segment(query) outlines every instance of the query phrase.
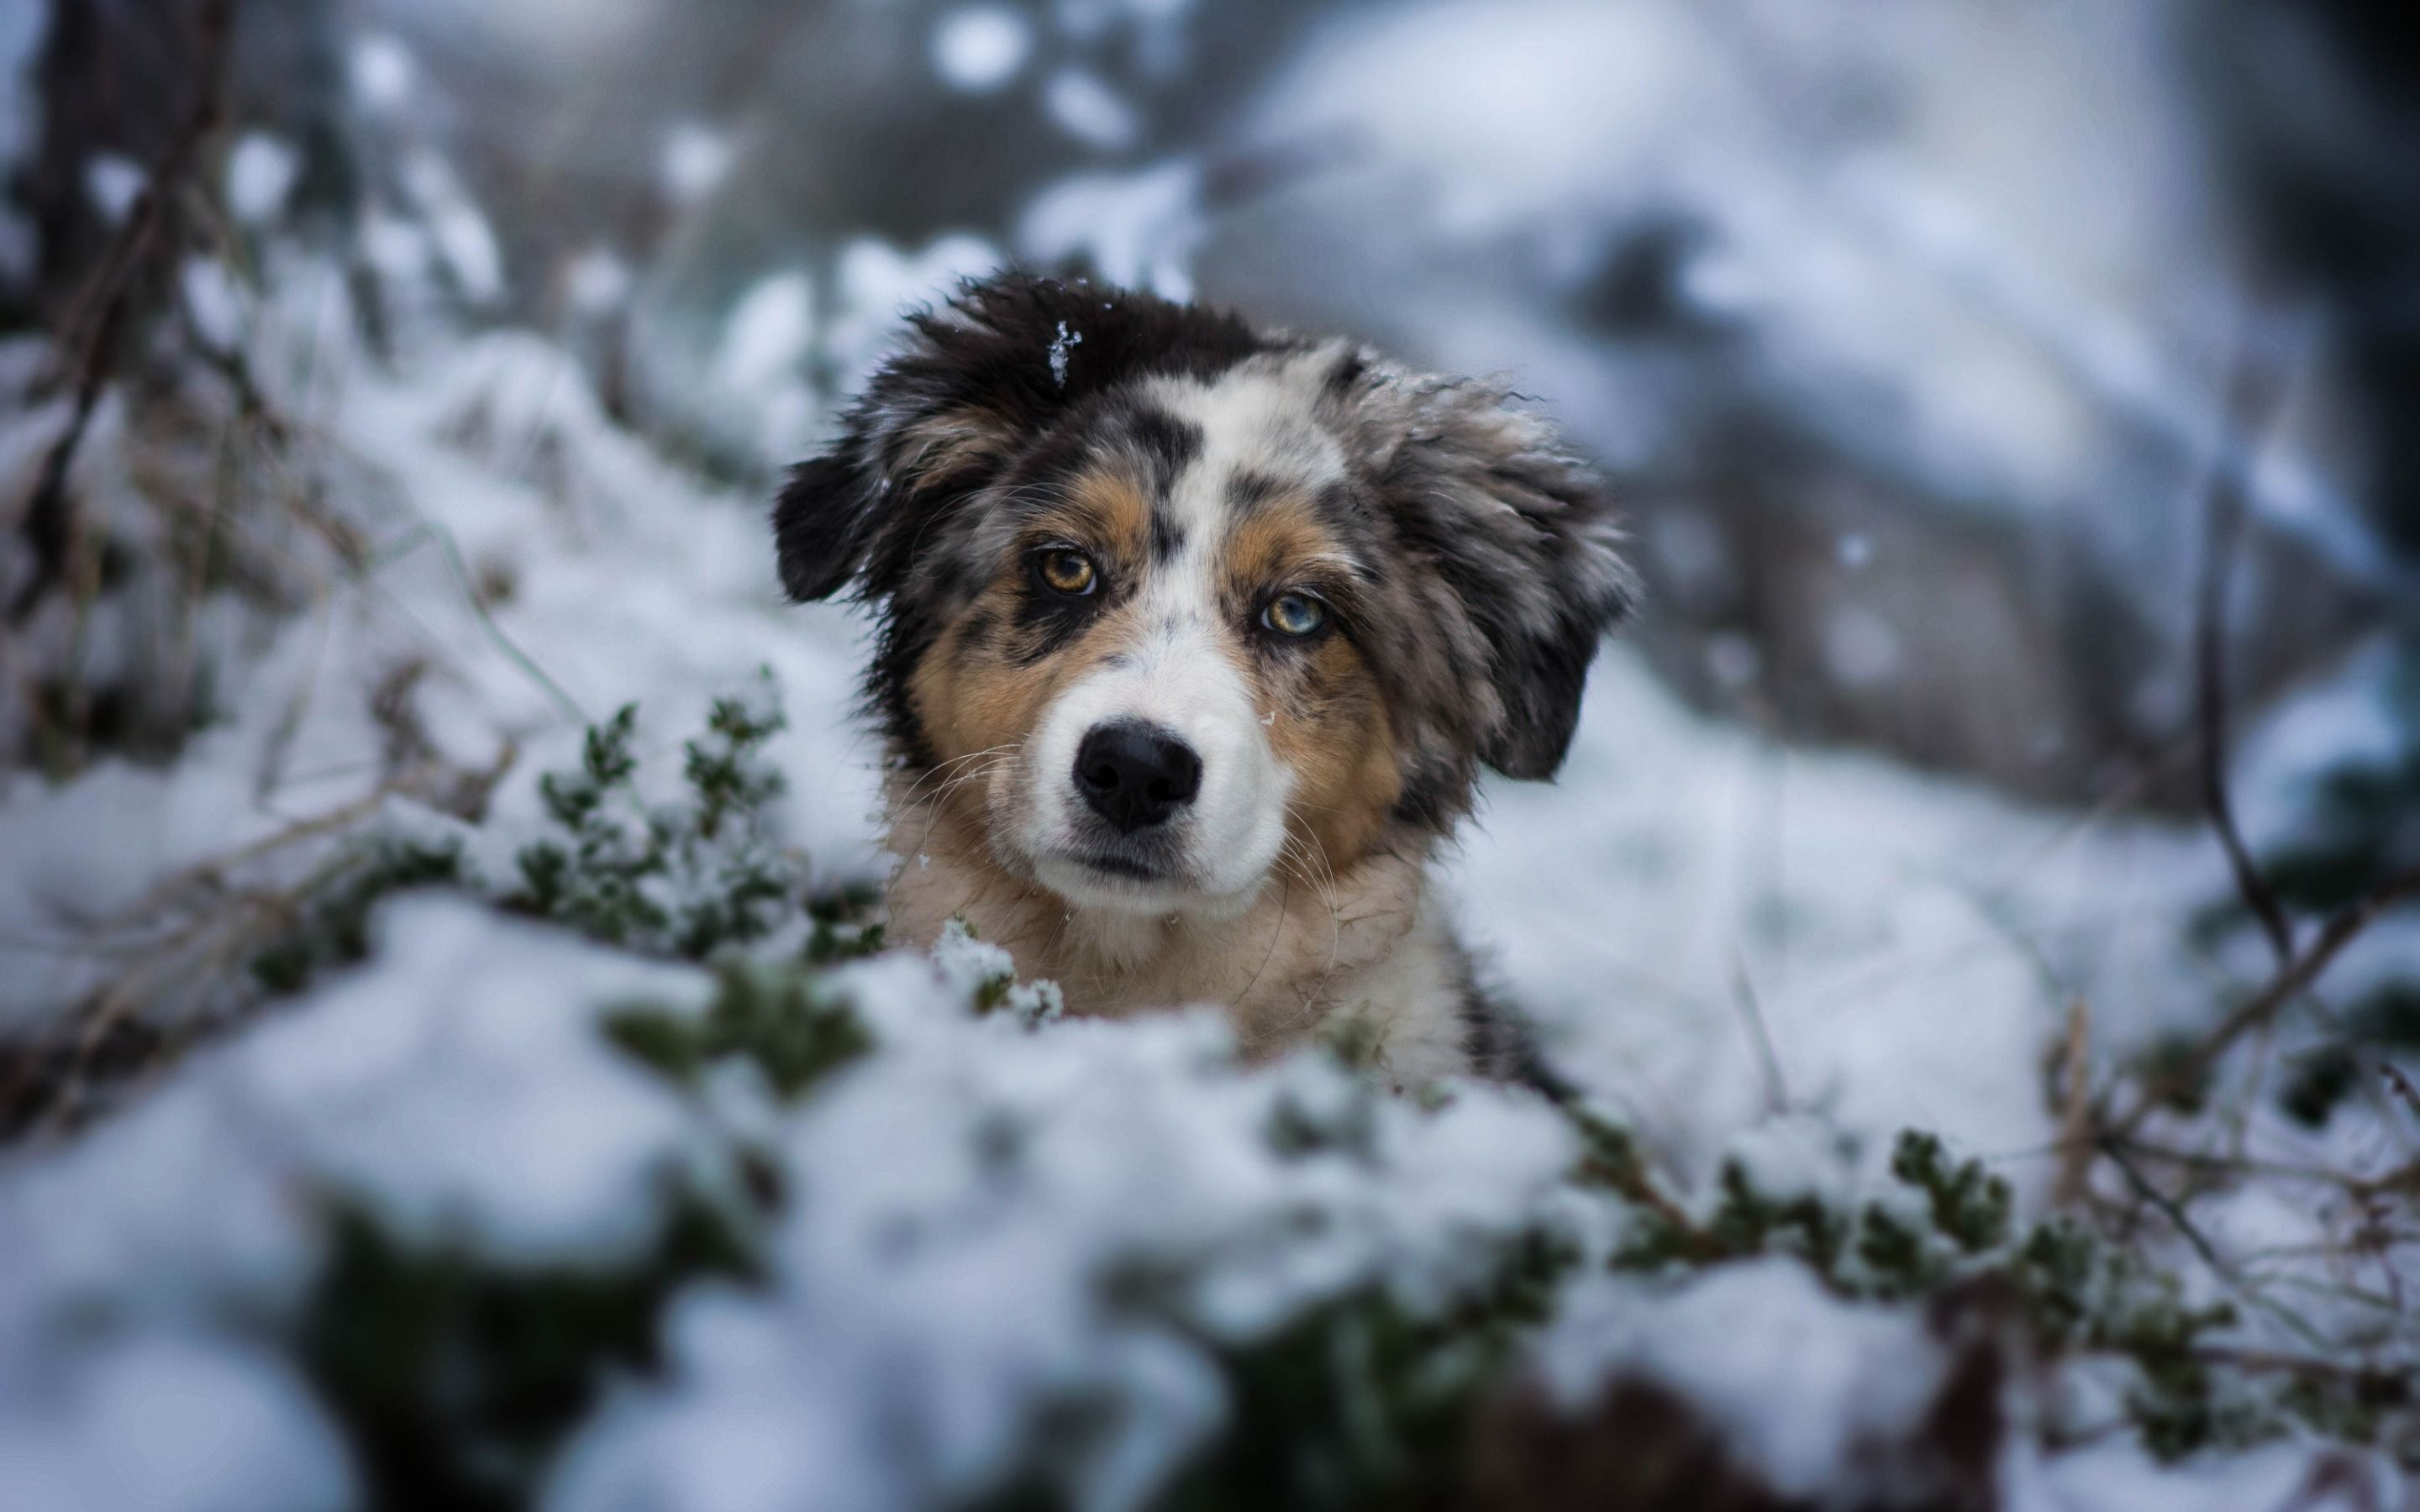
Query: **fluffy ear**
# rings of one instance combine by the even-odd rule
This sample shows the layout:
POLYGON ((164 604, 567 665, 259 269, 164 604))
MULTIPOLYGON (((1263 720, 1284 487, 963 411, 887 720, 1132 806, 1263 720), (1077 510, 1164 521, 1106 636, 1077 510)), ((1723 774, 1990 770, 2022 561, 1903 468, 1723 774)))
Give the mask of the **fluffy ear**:
POLYGON ((861 566, 875 517, 861 474, 844 452, 837 453, 794 466, 776 504, 773 518, 780 580, 790 600, 801 603, 827 598, 841 590, 861 566))
POLYGON ((1399 528, 1450 595, 1438 609, 1462 618, 1466 664, 1485 684, 1472 700, 1470 731, 1481 761, 1512 779, 1544 779, 1559 769, 1576 728, 1584 682, 1602 636, 1627 615, 1637 599, 1636 579, 1617 549, 1622 538, 1604 482, 1536 416, 1514 407, 1512 395, 1482 384, 1396 379, 1373 374, 1369 397, 1381 412, 1392 409, 1394 439, 1381 478, 1399 528))
POLYGON ((981 491, 1069 410, 1091 396, 1148 372, 1216 371, 1267 345, 1234 317, 1109 287, 1009 271, 967 284, 945 307, 911 316, 904 347, 875 373, 832 453, 794 469, 772 517, 783 587, 795 601, 828 597, 858 578, 862 597, 894 594, 908 577, 919 542, 934 542, 933 523, 981 491))

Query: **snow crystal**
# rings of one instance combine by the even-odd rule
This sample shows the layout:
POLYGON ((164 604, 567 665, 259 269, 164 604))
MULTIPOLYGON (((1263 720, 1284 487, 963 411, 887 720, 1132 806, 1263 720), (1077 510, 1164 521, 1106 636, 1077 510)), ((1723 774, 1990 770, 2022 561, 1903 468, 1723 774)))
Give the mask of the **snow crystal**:
POLYGON ((301 170, 300 153, 281 138, 263 131, 246 131, 229 153, 225 173, 227 204, 238 222, 257 228, 273 223, 282 212, 301 170))
POLYGON ((406 104, 416 84, 417 65, 409 49, 397 38, 386 33, 371 33, 359 38, 352 49, 349 61, 349 83, 355 99, 370 113, 383 115, 396 113, 406 104))
POLYGON ((1094 73, 1072 67, 1054 73, 1045 87, 1044 101, 1051 119, 1072 137, 1101 151, 1118 151, 1134 145, 1141 133, 1141 123, 1133 106, 1094 73))
POLYGON ((952 87, 970 93, 989 93, 1005 85, 1022 68, 1032 49, 1032 25, 1022 12, 1006 5, 978 4, 962 6, 943 15, 934 28, 931 46, 932 63, 938 74, 952 87))
POLYGON ((1081 332, 1071 332, 1065 320, 1059 320, 1054 338, 1048 349, 1047 364, 1055 385, 1063 390, 1065 386, 1069 370, 1070 351, 1083 341, 1081 332))
POLYGON ((146 189, 149 177, 146 170, 127 157, 114 152, 95 153, 85 164, 85 187, 90 203, 104 222, 114 225, 123 222, 146 189))
POLYGON ((658 174, 667 198, 675 204, 686 205, 701 199, 720 185, 730 170, 734 154, 728 136, 698 121, 681 121, 667 129, 659 151, 658 174))

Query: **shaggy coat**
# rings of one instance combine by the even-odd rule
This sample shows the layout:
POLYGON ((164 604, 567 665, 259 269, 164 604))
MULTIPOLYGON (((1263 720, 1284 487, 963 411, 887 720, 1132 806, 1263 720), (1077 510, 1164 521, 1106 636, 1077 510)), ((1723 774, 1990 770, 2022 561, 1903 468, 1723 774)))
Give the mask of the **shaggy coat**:
POLYGON ((773 515, 783 584, 800 602, 854 588, 880 623, 866 688, 888 749, 894 935, 925 942, 954 915, 1012 953, 1022 974, 1059 981, 1071 1011, 1104 1015, 1206 1000, 1224 1005, 1248 1053, 1273 1054, 1314 1033, 1350 1035, 1402 1087, 1453 1073, 1531 1074, 1519 1035, 1482 997, 1428 878, 1430 858, 1470 808, 1481 765, 1516 779, 1549 779, 1567 751, 1596 643, 1634 597, 1602 483, 1500 387, 1404 372, 1354 343, 1270 333, 1226 314, 1105 286, 1008 273, 969 285, 943 309, 913 317, 905 347, 876 373, 831 453, 796 468, 773 515))

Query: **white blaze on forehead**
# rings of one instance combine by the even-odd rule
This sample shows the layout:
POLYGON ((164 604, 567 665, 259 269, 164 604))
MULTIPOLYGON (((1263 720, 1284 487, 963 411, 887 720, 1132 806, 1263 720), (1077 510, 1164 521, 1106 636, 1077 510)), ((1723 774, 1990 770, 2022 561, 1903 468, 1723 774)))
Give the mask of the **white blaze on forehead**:
POLYGON ((1224 487, 1238 473, 1252 473, 1306 487, 1316 487, 1344 475, 1342 445, 1312 420, 1326 363, 1311 355, 1280 359, 1256 359, 1207 382, 1165 378, 1147 386, 1150 399, 1201 429, 1202 451, 1179 477, 1174 491, 1184 507, 1223 513, 1224 487))
POLYGON ((1199 430, 1201 448, 1171 483, 1167 499, 1156 502, 1182 533, 1178 555, 1154 573, 1154 609, 1173 614, 1190 610, 1211 617, 1216 612, 1220 548, 1232 521, 1233 489, 1237 478, 1258 477, 1311 490, 1343 476, 1342 447, 1311 420, 1322 363, 1298 356, 1280 359, 1257 359, 1209 381, 1160 379, 1145 391, 1152 401, 1199 430))

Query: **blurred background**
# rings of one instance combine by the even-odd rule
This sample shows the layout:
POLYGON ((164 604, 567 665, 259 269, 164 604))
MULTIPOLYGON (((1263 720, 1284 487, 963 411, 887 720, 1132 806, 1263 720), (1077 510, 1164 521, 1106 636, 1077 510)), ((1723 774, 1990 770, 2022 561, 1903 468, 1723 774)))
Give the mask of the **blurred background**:
POLYGON ((2420 42, 2389 5, 2308 0, 0 0, 0 1508, 1418 1505, 1792 1506, 2116 1511, 2405 1506, 2420 1459, 2420 42), (882 951, 877 759, 850 711, 868 629, 861 611, 781 602, 765 515, 783 468, 815 452, 910 310, 1011 261, 1372 339, 1414 365, 1501 376, 1600 463, 1624 501, 1646 607, 1596 662, 1573 753, 1556 785, 1493 781, 1438 872, 1455 918, 1577 1092, 1567 1105, 1486 1087, 1392 1099, 1316 1051, 1240 1066, 1215 1012, 1063 1025, 992 946, 882 951))
MULTIPOLYGON (((1008 258, 1232 304, 1265 319, 1364 333, 1421 364, 1506 375, 1563 422, 1629 498, 1652 607, 1639 632, 1658 673, 1691 702, 1797 741, 1857 744, 2043 800, 2188 807, 2194 583, 2212 478, 2240 448, 2251 478, 2232 676, 2256 706, 2411 607, 2420 532, 2420 177, 2412 43, 2383 8, 2334 0, 1986 0, 1974 4, 1507 0, 1462 5, 1158 0, 275 0, 235 9, 226 113, 260 137, 253 188, 345 249, 374 316, 439 301, 478 321, 538 326, 579 352, 609 410, 668 450, 752 486, 814 447, 906 306, 1008 258), (2266 379, 2257 416, 2229 399, 2247 369, 2266 379)), ((111 232, 111 175, 159 161, 197 109, 203 5, 150 0, 63 4, 18 0, 0 23, 0 63, 26 82, 0 135, 12 208, 0 226, 0 323, 40 326, 58 317, 111 232)))

